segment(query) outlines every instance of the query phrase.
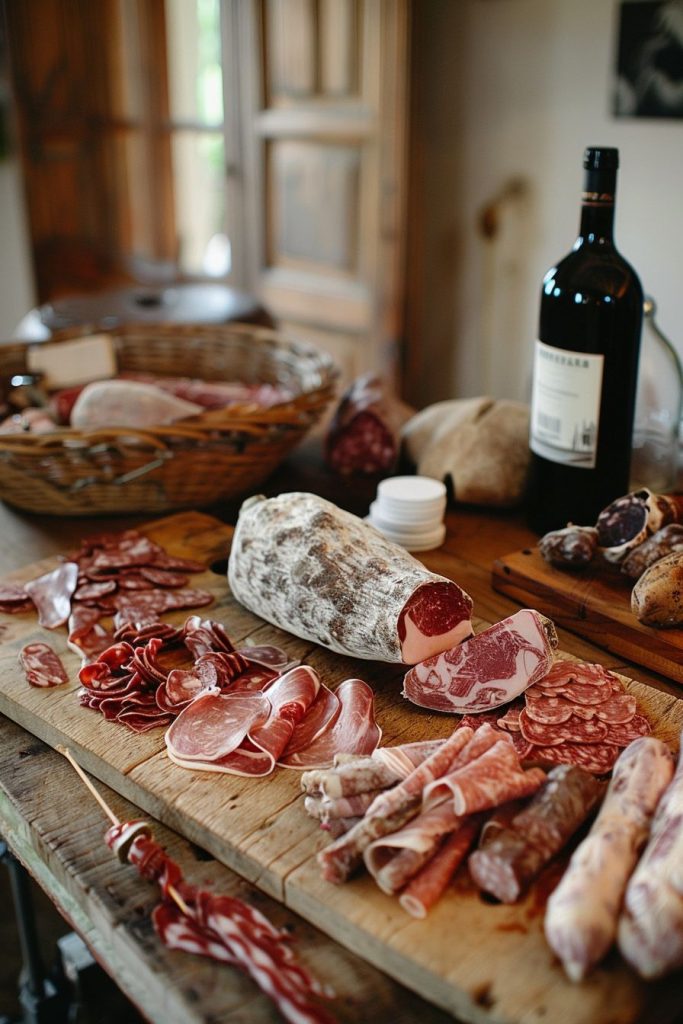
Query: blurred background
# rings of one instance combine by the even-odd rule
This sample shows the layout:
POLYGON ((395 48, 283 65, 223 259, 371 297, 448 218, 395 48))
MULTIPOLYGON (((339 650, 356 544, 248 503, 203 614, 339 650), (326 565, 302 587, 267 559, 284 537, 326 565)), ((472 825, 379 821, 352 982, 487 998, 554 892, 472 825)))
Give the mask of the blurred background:
POLYGON ((655 29, 683 42, 681 1, 624 4, 611 0, 142 0, 4 0, 0 101, 3 123, 0 168, 0 336, 9 338, 26 312, 37 305, 116 287, 165 288, 176 282, 219 281, 258 296, 280 326, 332 352, 347 380, 372 367, 397 377, 402 395, 418 407, 443 398, 485 393, 528 401, 540 282, 545 269, 571 247, 578 226, 582 150, 588 144, 616 145, 621 153, 616 229, 618 245, 657 300, 660 327, 683 350, 683 302, 678 261, 683 215, 680 184, 683 134, 675 109, 644 117, 624 94, 629 83, 616 77, 622 9, 648 8, 655 29))

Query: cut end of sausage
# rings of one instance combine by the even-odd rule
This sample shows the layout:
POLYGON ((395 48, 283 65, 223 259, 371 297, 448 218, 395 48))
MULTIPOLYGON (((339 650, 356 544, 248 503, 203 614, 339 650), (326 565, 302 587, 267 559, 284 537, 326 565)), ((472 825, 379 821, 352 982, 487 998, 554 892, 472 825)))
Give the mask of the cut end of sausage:
POLYGON ((417 589, 403 608, 398 621, 398 631, 403 663, 411 665, 456 646, 473 635, 471 619, 472 600, 459 586, 446 580, 425 584, 417 589))

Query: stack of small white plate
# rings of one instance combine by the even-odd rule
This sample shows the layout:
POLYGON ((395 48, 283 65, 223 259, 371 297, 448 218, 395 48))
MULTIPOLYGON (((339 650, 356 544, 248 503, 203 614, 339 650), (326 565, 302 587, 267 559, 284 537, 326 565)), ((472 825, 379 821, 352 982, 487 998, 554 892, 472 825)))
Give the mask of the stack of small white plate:
POLYGON ((379 483, 376 500, 371 504, 367 520, 389 539, 411 551, 429 550, 440 546, 445 538, 446 529, 443 519, 447 503, 446 489, 443 483, 428 477, 416 476, 403 476, 386 479, 379 483))

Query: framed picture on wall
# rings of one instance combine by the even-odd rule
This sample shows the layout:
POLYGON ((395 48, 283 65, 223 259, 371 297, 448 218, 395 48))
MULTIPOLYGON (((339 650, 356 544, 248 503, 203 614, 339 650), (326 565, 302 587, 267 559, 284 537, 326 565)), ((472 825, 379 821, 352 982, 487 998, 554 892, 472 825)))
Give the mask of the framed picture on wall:
POLYGON ((616 58, 616 82, 614 92, 614 115, 624 117, 683 118, 683 0, 625 0, 619 7, 618 43, 616 58))

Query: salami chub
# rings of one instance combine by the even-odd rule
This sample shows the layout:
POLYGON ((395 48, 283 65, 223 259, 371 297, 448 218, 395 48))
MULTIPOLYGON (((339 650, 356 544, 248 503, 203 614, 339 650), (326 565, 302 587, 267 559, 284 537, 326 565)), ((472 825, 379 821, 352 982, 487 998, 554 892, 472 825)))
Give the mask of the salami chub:
POLYGON ((259 496, 246 500, 240 512, 229 559, 228 578, 233 594, 245 607, 279 627, 344 655, 387 662, 413 664, 456 645, 471 635, 472 598, 453 582, 427 571, 422 564, 360 519, 311 493, 291 492, 269 499, 259 496))

